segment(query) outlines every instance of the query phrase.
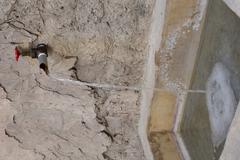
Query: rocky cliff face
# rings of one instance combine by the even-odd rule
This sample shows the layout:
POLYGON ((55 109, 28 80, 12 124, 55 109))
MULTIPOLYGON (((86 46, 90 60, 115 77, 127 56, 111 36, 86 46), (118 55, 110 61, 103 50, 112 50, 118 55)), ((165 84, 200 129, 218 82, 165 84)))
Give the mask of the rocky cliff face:
POLYGON ((141 160, 145 159, 137 131, 137 126, 139 118, 139 100, 140 94, 138 90, 115 89, 110 85, 115 85, 140 87, 142 82, 144 64, 146 60, 148 30, 154 1, 150 0, 119 1, 99 0, 19 0, 7 1, 1 0, 0 5, 1 9, 0 14, 0 119, 0 145, 3 146, 0 152, 0 159, 11 160, 19 159, 24 160, 51 160, 55 159, 68 160, 99 160, 103 159, 112 160, 141 160), (49 66, 49 76, 39 70, 37 62, 33 59, 21 57, 19 62, 15 63, 13 52, 14 45, 29 42, 37 43, 44 42, 50 46, 48 62, 49 66), (100 87, 107 83, 109 87, 100 87), (90 84, 99 83, 98 87, 90 84))

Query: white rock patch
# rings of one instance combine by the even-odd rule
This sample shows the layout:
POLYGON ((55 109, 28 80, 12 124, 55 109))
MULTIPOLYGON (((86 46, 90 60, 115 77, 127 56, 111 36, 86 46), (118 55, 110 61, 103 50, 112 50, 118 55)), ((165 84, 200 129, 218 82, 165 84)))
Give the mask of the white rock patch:
POLYGON ((208 80, 206 90, 207 88, 207 103, 209 114, 210 124, 212 132, 212 140, 215 147, 217 147, 224 141, 226 137, 231 123, 234 116, 235 111, 237 104, 233 90, 231 87, 230 80, 230 76, 231 76, 230 72, 224 65, 220 63, 216 63, 208 80))

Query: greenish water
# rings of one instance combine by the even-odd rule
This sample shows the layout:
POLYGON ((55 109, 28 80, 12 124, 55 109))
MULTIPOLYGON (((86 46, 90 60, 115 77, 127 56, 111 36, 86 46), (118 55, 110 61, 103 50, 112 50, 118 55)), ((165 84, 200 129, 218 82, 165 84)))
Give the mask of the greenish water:
MULTIPOLYGON (((190 89, 194 89, 205 90, 206 82, 211 72, 214 65, 218 62, 222 63, 231 71, 232 75, 231 80, 231 84, 235 94, 237 100, 239 100, 240 94, 240 19, 220 0, 210 0, 208 7, 207 15, 204 28, 201 39, 201 44, 199 50, 194 73, 192 77, 192 81, 190 89)), ((186 145, 192 160, 208 160, 217 159, 220 155, 222 150, 222 146, 217 148, 215 152, 212 144, 211 137, 211 132, 210 128, 208 111, 206 103, 206 99, 205 94, 192 93, 188 95, 186 102, 183 119, 181 126, 181 134, 186 145)))

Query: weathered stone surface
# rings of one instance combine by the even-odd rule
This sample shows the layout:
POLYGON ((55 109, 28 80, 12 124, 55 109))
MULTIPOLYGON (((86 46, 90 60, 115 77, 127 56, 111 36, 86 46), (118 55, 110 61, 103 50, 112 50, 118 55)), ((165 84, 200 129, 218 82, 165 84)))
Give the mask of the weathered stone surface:
POLYGON ((16 112, 16 109, 12 106, 10 101, 7 99, 7 95, 3 88, 0 87, 0 134, 0 145, 2 146, 0 152, 0 159, 13 160, 17 159, 19 157, 24 160, 33 159, 33 157, 37 160, 41 158, 41 156, 34 153, 34 152, 27 150, 21 149, 23 148, 18 147, 18 142, 12 138, 9 138, 7 134, 4 134, 8 123, 12 121, 13 116, 16 112))
POLYGON ((95 101, 93 96, 91 96, 90 89, 84 88, 79 88, 78 86, 68 85, 61 87, 63 84, 55 82, 51 82, 51 79, 45 78, 44 81, 47 84, 55 83, 55 85, 46 86, 38 81, 38 77, 34 80, 29 80, 30 85, 28 85, 20 100, 15 103, 18 103, 17 109, 17 113, 13 116, 13 120, 8 125, 6 129, 6 134, 10 137, 12 137, 19 142, 20 147, 29 150, 39 153, 47 159, 51 159, 61 157, 66 159, 70 157, 72 159, 103 159, 102 153, 105 152, 110 144, 110 139, 104 132, 104 126, 99 124, 96 119, 95 108, 95 101), (62 91, 64 87, 69 89, 62 91), (71 89, 77 92, 70 92, 71 89))
POLYGON ((140 137, 136 134, 137 132, 140 110, 138 105, 139 94, 132 91, 122 91, 118 92, 114 91, 108 92, 101 92, 97 91, 97 96, 100 96, 102 99, 100 103, 98 103, 98 107, 97 112, 98 118, 102 123, 106 123, 107 129, 111 135, 113 142, 109 148, 109 149, 105 154, 111 159, 122 159, 141 160, 145 159, 139 138, 140 137))
POLYGON ((53 53, 63 56, 78 56, 79 58, 76 64, 77 72, 78 77, 83 81, 108 83, 117 84, 138 84, 141 82, 143 67, 146 55, 148 39, 147 39, 150 17, 152 12, 153 0, 144 1, 140 0, 131 1, 127 0, 121 1, 93 0, 88 1, 82 0, 75 1, 75 0, 66 1, 54 0, 55 1, 43 0, 26 1, 24 0, 19 0, 7 3, 2 0, 3 11, 2 17, 0 20, 1 27, 8 30, 4 41, 26 42, 34 40, 37 42, 46 42, 52 47, 53 53), (85 74, 91 71, 96 74, 85 74))
POLYGON ((94 88, 71 80, 76 80, 88 82, 97 82, 124 85, 140 85, 142 81, 142 76, 146 55, 148 41, 147 37, 150 19, 152 12, 153 0, 144 1, 140 0, 132 1, 127 0, 121 1, 95 0, 86 1, 82 0, 39 0, 14 0, 12 1, 0 1, 0 77, 0 83, 6 94, 0 103, 3 103, 1 110, 3 121, 0 122, 2 133, 0 132, 1 146, 7 146, 1 151, 0 158, 13 160, 19 157, 23 160, 78 159, 94 160, 101 159, 114 159, 144 160, 143 149, 138 136, 137 127, 139 116, 139 93, 127 90, 115 91, 94 88), (37 61, 27 57, 20 57, 20 61, 16 64, 13 53, 14 46, 24 42, 47 42, 50 47, 48 61, 50 74, 46 76, 44 72, 39 70, 37 61))

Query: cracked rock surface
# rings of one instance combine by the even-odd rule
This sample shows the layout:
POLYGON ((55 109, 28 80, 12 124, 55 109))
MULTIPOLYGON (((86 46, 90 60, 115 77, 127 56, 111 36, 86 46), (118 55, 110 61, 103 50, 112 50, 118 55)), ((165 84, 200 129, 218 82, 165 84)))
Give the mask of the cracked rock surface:
POLYGON ((140 86, 142 82, 144 64, 147 53, 147 37, 154 0, 125 0, 121 1, 115 0, 14 0, 7 1, 0 0, 0 120, 0 160, 17 160, 20 156, 22 160, 126 160, 145 160, 143 153, 143 148, 140 142, 137 130, 140 110, 139 105, 140 93, 136 91, 105 89, 85 85, 89 83, 111 84, 127 86, 140 86), (50 74, 48 75, 39 70, 37 61, 27 57, 20 57, 20 61, 16 64, 13 52, 14 46, 24 42, 31 42, 35 43, 44 42, 50 46, 48 61, 50 74))
POLYGON ((27 42, 31 41, 38 42, 47 42, 52 48, 54 55, 69 56, 75 56, 79 57, 76 63, 77 75, 80 80, 90 82, 96 82, 116 84, 127 85, 135 85, 140 83, 143 75, 143 66, 145 61, 147 48, 147 38, 154 0, 122 0, 124 1, 97 0, 15 0, 8 2, 1 0, 0 3, 3 9, 0 19, 1 30, 7 32, 7 35, 3 36, 4 41, 11 42, 27 42))
MULTIPOLYGON (((94 111, 94 99, 91 95, 89 90, 72 85, 65 86, 70 89, 74 89, 76 92, 71 94, 54 88, 61 84, 54 85, 48 88, 40 85, 38 82, 36 86, 31 85, 31 79, 29 79, 29 84, 27 88, 26 94, 22 95, 22 100, 18 109, 17 114, 14 115, 12 122, 7 125, 6 132, 8 136, 12 137, 19 142, 21 148, 33 150, 42 155, 47 159, 56 159, 61 156, 64 159, 87 159, 92 160, 103 159, 102 153, 106 150, 106 148, 110 143, 110 138, 103 132, 105 127, 96 122, 96 115, 94 111)), ((44 79, 45 83, 55 83, 53 82, 48 82, 48 79, 44 79)))

